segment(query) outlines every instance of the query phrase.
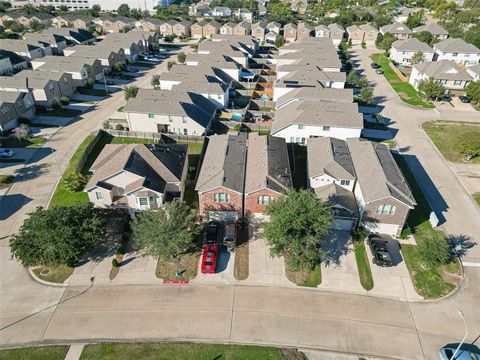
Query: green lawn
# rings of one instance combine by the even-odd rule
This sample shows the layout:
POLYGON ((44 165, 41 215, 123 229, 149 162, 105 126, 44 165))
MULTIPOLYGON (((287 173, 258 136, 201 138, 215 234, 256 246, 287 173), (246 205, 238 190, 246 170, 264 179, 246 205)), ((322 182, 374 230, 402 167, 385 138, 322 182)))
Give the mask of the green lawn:
POLYGON ((407 82, 404 82, 399 79, 397 75, 389 65, 390 61, 388 57, 383 54, 374 54, 370 56, 374 62, 379 64, 384 72, 385 77, 392 87, 397 93, 401 99, 403 101, 411 105, 426 108, 434 108, 434 105, 429 102, 424 101, 418 94, 414 87, 407 82))
POLYGON ((87 345, 84 349, 80 360, 98 360, 102 359, 131 360, 131 359, 140 360, 154 359, 159 360, 169 360, 173 359, 178 360, 211 360, 215 359, 224 360, 255 360, 260 359, 264 360, 299 359, 303 359, 297 351, 297 358, 292 355, 288 357, 283 355, 281 349, 270 347, 231 345, 209 344, 191 344, 185 343, 183 344, 113 344, 87 345))
POLYGON ((47 267, 40 267, 33 270, 36 276, 43 280, 50 282, 57 283, 63 283, 73 272, 74 268, 70 267, 66 265, 60 265, 55 267, 48 267, 48 274, 42 274, 42 271, 47 267))
POLYGON ((3 147, 12 148, 28 148, 37 147, 46 142, 47 140, 46 138, 42 137, 29 137, 26 139, 18 140, 17 138, 13 137, 6 137, 0 139, 0 143, 3 147))
POLYGON ((180 281, 191 280, 197 276, 199 262, 201 254, 200 252, 195 252, 193 253, 181 255, 178 259, 170 261, 166 261, 160 258, 157 263, 156 273, 157 277, 163 280, 174 281, 180 281), (180 272, 180 276, 176 276, 177 271, 180 272))
MULTIPOLYGON (((455 162, 460 162, 476 164, 480 164, 480 157, 474 158, 468 161, 464 160, 464 156, 454 149, 456 142, 466 135, 474 131, 480 132, 480 124, 460 122, 438 121, 424 122, 422 126, 425 131, 437 148, 448 161, 455 162)), ((480 138, 479 136, 478 141, 480 147, 480 138)))
POLYGON ((13 182, 15 178, 13 175, 0 175, 0 189, 3 189, 9 187, 12 182, 13 184, 13 182))
POLYGON ((480 205, 480 192, 479 192, 472 194, 472 195, 476 202, 480 205))
MULTIPOLYGON (((444 281, 441 275, 444 272, 451 273, 459 275, 462 271, 457 261, 453 261, 449 264, 432 268, 427 270, 420 267, 421 261, 416 245, 402 245, 401 251, 405 261, 416 290, 420 295, 430 299, 441 297, 450 292, 456 285, 444 281)), ((446 237, 442 230, 433 229, 429 222, 429 218, 431 210, 425 197, 403 157, 396 155, 395 159, 406 178, 418 205, 411 211, 407 220, 408 224, 411 229, 417 244, 427 238, 438 237, 446 237)))
POLYGON ((69 346, 46 346, 44 347, 34 347, 14 349, 4 350, 0 350, 0 360, 5 360, 63 360, 65 357, 68 350, 69 346))
POLYGON ((313 270, 294 270, 290 267, 286 258, 285 259, 285 267, 286 275, 287 279, 299 286, 310 287, 316 287, 321 284, 322 278, 321 270, 321 266, 317 265, 313 270))
POLYGON ((105 91, 105 90, 96 89, 92 88, 77 88, 77 92, 81 94, 87 95, 98 96, 106 96, 107 94, 105 91))
POLYGON ((358 241, 354 242, 354 249, 357 266, 361 285, 364 289, 368 291, 374 288, 374 281, 372 275, 369 262, 367 255, 365 246, 365 242, 363 241, 358 241))

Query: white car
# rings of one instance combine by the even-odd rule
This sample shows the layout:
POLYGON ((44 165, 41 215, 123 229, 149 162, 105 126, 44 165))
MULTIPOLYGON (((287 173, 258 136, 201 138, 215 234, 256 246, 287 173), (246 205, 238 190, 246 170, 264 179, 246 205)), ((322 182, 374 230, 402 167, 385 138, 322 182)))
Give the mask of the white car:
POLYGON ((159 52, 165 52, 169 51, 165 48, 159 48, 159 50, 158 48, 159 52))
POLYGON ((3 158, 7 158, 12 157, 14 153, 13 151, 8 149, 0 148, 0 157, 3 158))

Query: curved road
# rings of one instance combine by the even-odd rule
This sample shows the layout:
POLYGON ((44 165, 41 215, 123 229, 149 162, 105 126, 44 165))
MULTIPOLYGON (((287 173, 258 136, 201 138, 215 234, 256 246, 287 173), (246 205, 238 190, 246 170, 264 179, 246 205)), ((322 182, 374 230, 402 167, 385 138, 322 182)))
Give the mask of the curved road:
MULTIPOLYGON (((8 195, 0 204, 0 274, 1 278, 0 331, 0 347, 37 343, 97 341, 108 340, 175 340, 267 344, 327 350, 404 359, 435 359, 439 347, 463 336, 463 324, 455 311, 462 307, 469 326, 469 341, 473 342, 480 333, 480 268, 466 268, 465 277, 461 290, 449 298, 438 302, 411 303, 375 297, 297 288, 231 285, 191 285, 182 287, 151 285, 101 286, 59 288, 40 285, 30 278, 27 271, 9 257, 8 237, 18 229, 27 213, 41 205, 45 206, 59 178, 59 168, 63 169, 74 151, 88 133, 99 125, 116 109, 123 104, 122 94, 117 94, 98 104, 98 109, 84 115, 82 119, 62 129, 44 145, 55 151, 56 158, 49 152, 37 155, 17 178, 8 195)), ((448 234, 478 234, 478 208, 471 208, 464 190, 419 127, 422 120, 439 118, 434 111, 415 110, 403 104, 382 79, 368 73, 369 78, 377 80, 376 92, 386 97, 384 114, 397 121, 399 132, 397 138, 400 146, 410 146, 409 152, 415 155, 427 170, 449 207, 444 227, 448 234)), ((476 246, 468 256, 473 261, 479 258, 476 246)), ((150 81, 148 76, 140 80, 144 86, 150 81)))

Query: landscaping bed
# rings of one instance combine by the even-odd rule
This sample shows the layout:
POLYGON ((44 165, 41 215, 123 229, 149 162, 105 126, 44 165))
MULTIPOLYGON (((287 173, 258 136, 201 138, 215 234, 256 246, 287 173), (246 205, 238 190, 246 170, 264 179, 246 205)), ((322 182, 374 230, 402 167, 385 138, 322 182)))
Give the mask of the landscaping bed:
POLYGON ((374 288, 374 281, 372 275, 370 266, 365 247, 365 243, 362 239, 362 241, 354 241, 354 249, 357 266, 361 285, 364 289, 368 291, 374 288))
POLYGON ((285 266, 286 276, 288 280, 300 286, 309 287, 316 287, 321 284, 322 279, 321 270, 321 266, 317 265, 314 269, 310 270, 301 270, 297 271, 292 269, 289 265, 287 259, 285 259, 285 266))
POLYGON ((188 360, 192 359, 199 360, 210 360, 214 359, 231 360, 257 359, 268 360, 298 360, 305 359, 304 355, 293 349, 283 350, 278 348, 270 347, 239 345, 205 344, 192 344, 188 343, 174 344, 165 343, 163 344, 109 344, 87 345, 84 349, 80 358, 82 360, 102 360, 106 359, 127 360, 135 359, 140 360, 154 359, 159 360, 188 360))
POLYGON ((11 175, 0 175, 0 189, 3 189, 9 187, 11 183, 13 183, 15 176, 11 175))
POLYGON ((390 60, 383 54, 372 54, 371 58, 374 62, 379 64, 384 72, 383 74, 394 90, 405 103, 415 106, 426 108, 434 108, 434 105, 431 103, 423 100, 413 86, 407 82, 401 81, 398 76, 390 66, 390 60))
POLYGON ((480 192, 479 192, 472 194, 472 195, 474 199, 477 203, 478 204, 480 205, 480 192))
POLYGON ((60 265, 52 267, 41 266, 33 269, 34 274, 40 279, 48 282, 57 283, 62 283, 71 276, 74 270, 75 269, 66 265, 60 265))
POLYGON ((175 260, 166 261, 162 259, 158 260, 156 271, 156 276, 161 279, 165 281, 187 281, 192 279, 197 276, 198 269, 200 256, 200 252, 191 253, 182 255, 177 259, 175 260), (179 276, 176 275, 178 270, 179 276))
POLYGON ((249 275, 249 244, 250 243, 246 242, 240 245, 235 248, 234 271, 234 276, 236 280, 246 280, 249 275))
POLYGON ((37 360, 64 360, 70 346, 40 346, 38 347, 33 347, 13 349, 4 350, 0 350, 0 359, 11 360, 28 360, 32 359, 37 360))
POLYGON ((77 91, 79 94, 97 96, 106 96, 107 94, 105 90, 90 88, 77 88, 77 91))
MULTIPOLYGON (((480 124, 461 122, 437 121, 430 121, 423 123, 422 127, 435 145, 445 158, 447 160, 453 162, 459 162, 476 164, 480 164, 480 157, 476 157, 468 161, 466 160, 464 156, 455 149, 455 144, 466 135, 471 133, 473 131, 480 131, 480 124)), ((478 139, 479 145, 480 143, 480 139, 478 139)))

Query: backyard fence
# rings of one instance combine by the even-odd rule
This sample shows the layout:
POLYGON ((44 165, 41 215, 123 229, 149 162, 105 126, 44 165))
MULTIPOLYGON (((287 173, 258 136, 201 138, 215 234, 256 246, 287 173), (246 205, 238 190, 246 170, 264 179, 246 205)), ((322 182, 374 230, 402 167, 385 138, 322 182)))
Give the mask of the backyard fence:
POLYGON ((392 69, 397 75, 402 82, 408 82, 409 80, 409 78, 404 75, 392 62, 389 62, 389 64, 392 69))
POLYGON ((185 135, 166 133, 147 132, 139 131, 128 131, 122 130, 104 129, 103 132, 116 137, 140 138, 145 139, 151 139, 155 141, 164 141, 168 142, 168 138, 175 141, 186 142, 192 142, 203 143, 205 138, 204 136, 189 135, 185 135))
POLYGON ((76 171, 77 173, 81 173, 85 165, 86 161, 90 154, 92 150, 98 142, 103 135, 101 130, 99 130, 92 134, 92 135, 96 135, 93 141, 87 146, 83 154, 76 167, 76 171))
POLYGON ((261 130, 266 131, 270 131, 271 129, 271 124, 253 123, 244 122, 228 121, 222 121, 221 123, 225 125, 230 128, 234 128, 239 126, 242 125, 251 129, 252 130, 260 131, 261 130))

